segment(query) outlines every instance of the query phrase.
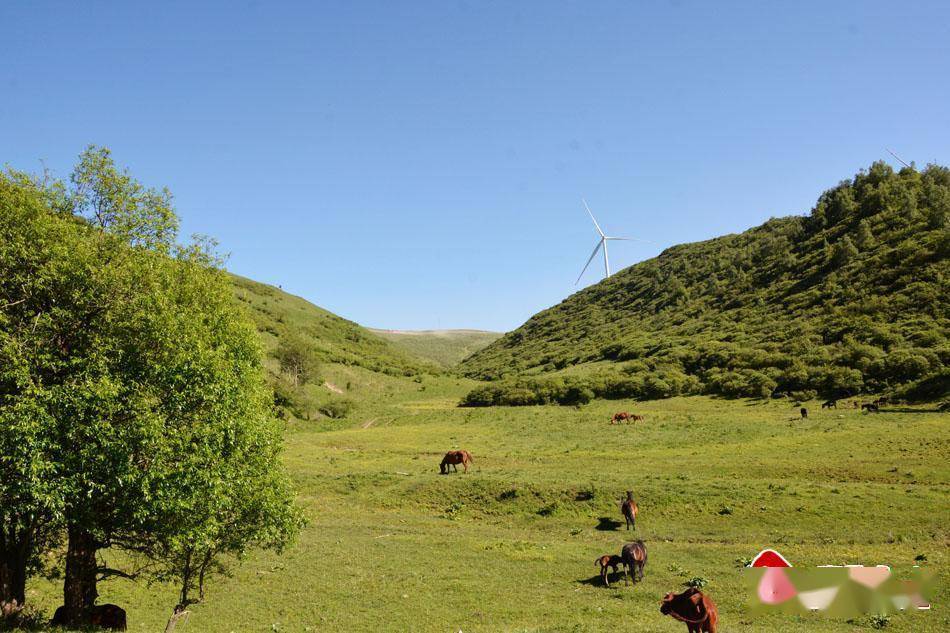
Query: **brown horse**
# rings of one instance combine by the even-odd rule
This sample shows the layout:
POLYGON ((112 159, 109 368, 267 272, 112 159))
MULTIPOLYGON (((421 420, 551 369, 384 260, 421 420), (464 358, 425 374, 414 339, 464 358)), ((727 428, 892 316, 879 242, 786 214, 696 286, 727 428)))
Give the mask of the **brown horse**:
POLYGON ((800 414, 802 419, 807 419, 808 415, 808 412, 806 408, 802 407, 800 410, 800 414))
POLYGON ((875 403, 865 403, 861 405, 861 409, 866 411, 869 413, 875 413, 879 412, 879 406, 875 403))
POLYGON ((622 560, 620 556, 616 555, 603 555, 595 560, 595 565, 600 565, 600 575, 605 585, 609 587, 608 568, 612 569, 615 574, 617 571, 619 566, 622 565, 622 560))
POLYGON ((630 414, 626 412, 619 412, 614 414, 611 420, 611 424, 619 423, 625 421, 629 421, 631 418, 630 414))
POLYGON ((636 414, 631 414, 629 419, 633 422, 640 422, 644 421, 644 416, 636 414))
MULTIPOLYGON (((113 604, 93 605, 87 613, 87 624, 96 627, 120 631, 127 631, 127 621, 126 612, 121 608, 113 604)), ((51 624, 55 626, 64 626, 68 624, 66 620, 66 610, 65 606, 60 606, 55 611, 51 624)))
POLYGON ((632 495, 632 491, 626 491, 626 499, 621 504, 621 512, 625 519, 627 529, 636 529, 635 522, 638 515, 638 506, 632 495))
POLYGON ((823 403, 821 406, 822 409, 828 409, 833 408, 837 409, 837 400, 832 399, 823 403))
POLYGON ((716 633, 718 624, 718 611, 714 602, 707 596, 697 589, 692 587, 679 594, 667 593, 661 603, 660 612, 665 615, 669 615, 675 619, 686 623, 689 633, 716 633))
POLYGON ((644 568, 647 561, 647 551, 642 540, 637 541, 625 544, 622 549, 621 553, 621 557, 624 568, 625 578, 625 584, 630 584, 630 576, 632 571, 634 585, 638 580, 642 581, 644 574, 644 568))
POLYGON ((468 465, 474 462, 470 453, 465 450, 455 450, 446 453, 440 465, 440 474, 448 474, 450 465, 457 473, 457 464, 462 464, 465 473, 468 470, 468 465))

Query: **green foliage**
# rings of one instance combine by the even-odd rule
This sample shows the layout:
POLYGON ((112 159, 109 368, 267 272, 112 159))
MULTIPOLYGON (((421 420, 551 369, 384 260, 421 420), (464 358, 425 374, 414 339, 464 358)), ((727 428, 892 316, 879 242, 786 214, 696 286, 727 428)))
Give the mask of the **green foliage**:
POLYGON ((341 419, 346 417, 352 411, 354 404, 352 401, 344 399, 334 399, 327 402, 320 407, 320 412, 332 419, 341 419))
POLYGON ((280 369, 289 376, 294 386, 306 384, 318 378, 320 367, 316 352, 308 338, 302 336, 295 330, 284 331, 279 339, 275 353, 280 369))
MULTIPOLYGON (((300 523, 289 481, 279 463, 280 429, 272 415, 272 393, 265 387, 261 348, 256 332, 234 302, 228 277, 216 267, 207 241, 180 248, 174 242, 177 222, 166 195, 147 190, 113 165, 107 150, 90 149, 81 157, 70 196, 57 195, 63 188, 13 175, 0 178, 2 248, 0 252, 0 394, 0 463, 24 478, 15 486, 2 485, 4 523, 30 518, 48 530, 69 531, 67 556, 84 563, 66 569, 65 590, 70 617, 79 617, 95 597, 96 578, 123 572, 103 565, 95 553, 103 547, 124 550, 151 562, 144 569, 163 578, 178 577, 183 583, 182 600, 188 602, 188 589, 220 566, 223 555, 240 555, 250 546, 278 548, 289 542, 300 523), (75 205, 70 214, 50 202, 64 199, 75 205)), ((33 538, 33 547, 48 545, 33 538)))
POLYGON ((778 393, 842 395, 895 391, 920 382, 920 393, 936 400, 950 393, 944 370, 950 357, 950 224, 950 169, 932 165, 921 171, 908 168, 897 172, 877 162, 870 169, 822 194, 809 216, 774 219, 744 233, 669 248, 658 257, 626 269, 530 318, 525 324, 463 361, 460 367, 465 376, 498 382, 499 390, 482 389, 463 402, 547 401, 538 396, 526 397, 525 390, 540 393, 540 386, 561 373, 589 387, 597 397, 655 398, 684 393, 710 393, 733 397, 765 398, 778 393))

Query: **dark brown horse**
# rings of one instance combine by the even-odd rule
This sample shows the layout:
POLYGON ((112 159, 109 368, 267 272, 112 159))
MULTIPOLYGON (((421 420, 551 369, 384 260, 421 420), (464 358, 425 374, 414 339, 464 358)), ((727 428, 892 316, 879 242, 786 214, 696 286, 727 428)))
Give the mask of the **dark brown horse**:
POLYGON ((608 572, 608 568, 612 569, 615 574, 617 571, 619 566, 622 565, 622 560, 620 556, 616 555, 603 555, 595 560, 595 565, 600 565, 600 575, 605 585, 609 587, 608 572))
POLYGON ((808 415, 808 412, 806 408, 802 407, 800 410, 800 414, 802 419, 807 419, 808 415))
POLYGON ((625 578, 625 584, 630 584, 630 575, 632 574, 634 583, 638 582, 638 577, 642 581, 644 574, 644 568, 647 561, 647 551, 642 540, 637 541, 625 544, 622 549, 621 553, 621 557, 624 568, 625 578))
POLYGON ((440 474, 448 474, 450 465, 457 473, 457 464, 462 464, 465 473, 468 470, 468 465, 474 462, 470 453, 465 450, 454 450, 446 453, 440 465, 440 474))
POLYGON ((697 589, 692 587, 679 594, 667 593, 661 603, 660 612, 687 624, 689 633, 716 633, 718 625, 718 611, 714 602, 707 596, 697 589))
POLYGON ((861 405, 861 409, 866 411, 869 413, 875 413, 879 412, 879 408, 878 404, 874 403, 865 403, 861 405))
MULTIPOLYGON (((104 604, 102 605, 96 605, 90 608, 87 614, 87 624, 95 627, 120 631, 127 631, 127 621, 126 612, 121 608, 113 604, 104 604)), ((55 611, 51 624, 55 626, 64 626, 68 624, 66 620, 66 610, 65 606, 60 606, 55 611)))
POLYGON ((638 515, 638 506, 632 495, 632 491, 626 491, 626 499, 621 504, 621 512, 625 519, 627 529, 636 529, 635 522, 638 515))
POLYGON ((631 418, 630 414, 626 412, 619 412, 614 414, 611 420, 611 424, 619 423, 625 421, 629 421, 631 418))
POLYGON ((828 409, 833 408, 837 409, 837 400, 832 399, 825 402, 821 405, 822 410, 823 409, 828 409))

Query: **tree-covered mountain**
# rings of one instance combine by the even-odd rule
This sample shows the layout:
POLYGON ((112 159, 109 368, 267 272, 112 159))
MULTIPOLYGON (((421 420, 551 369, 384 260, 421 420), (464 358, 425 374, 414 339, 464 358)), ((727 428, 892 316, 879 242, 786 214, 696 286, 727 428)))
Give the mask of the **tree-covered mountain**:
POLYGON ((548 401, 575 401, 593 397, 656 397, 703 392, 734 396, 763 396, 794 392, 828 394, 899 391, 903 397, 944 398, 948 391, 950 266, 950 169, 932 165, 921 171, 907 167, 898 172, 879 162, 821 195, 809 215, 774 219, 748 231, 702 242, 671 247, 656 258, 637 264, 573 295, 463 361, 461 371, 471 377, 500 381, 469 394, 466 404, 521 404, 548 401))

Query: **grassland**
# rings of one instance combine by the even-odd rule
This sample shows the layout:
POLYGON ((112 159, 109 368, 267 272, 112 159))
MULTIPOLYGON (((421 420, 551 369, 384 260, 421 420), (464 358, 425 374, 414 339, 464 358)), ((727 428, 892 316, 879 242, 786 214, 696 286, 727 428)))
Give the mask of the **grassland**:
POLYGON ((370 329, 374 334, 389 341, 414 356, 434 362, 444 368, 452 367, 467 357, 488 345, 500 337, 501 333, 478 330, 390 330, 370 329))
MULTIPOLYGON (((686 628, 657 612, 660 597, 693 576, 704 576, 720 608, 724 631, 859 631, 871 628, 865 619, 851 624, 817 617, 755 619, 745 614, 742 573, 736 560, 774 545, 795 564, 886 563, 905 571, 921 553, 942 575, 934 611, 893 616, 887 631, 938 631, 950 630, 947 551, 950 489, 950 432, 947 415, 919 408, 868 415, 849 410, 826 412, 814 405, 809 420, 801 422, 787 404, 694 397, 637 403, 597 401, 579 409, 558 406, 466 409, 454 406, 473 382, 442 375, 409 379, 370 372, 358 366, 328 365, 327 380, 351 386, 347 394, 357 405, 347 420, 290 421, 285 458, 311 521, 296 545, 282 556, 252 554, 232 577, 214 581, 206 604, 199 605, 181 631, 612 631, 681 632, 686 628), (594 556, 617 551, 632 535, 616 527, 618 498, 626 489, 634 490, 642 506, 637 535, 648 544, 650 559, 642 585, 604 588, 595 580, 594 556), (437 466, 443 451, 466 447, 476 458, 472 473, 440 477, 437 466), (622 408, 646 415, 643 425, 609 426, 608 415, 622 408)), ((127 607, 131 631, 159 632, 175 601, 172 588, 114 580, 101 584, 101 600, 127 607)), ((31 583, 29 600, 50 612, 61 600, 57 583, 31 583)))

